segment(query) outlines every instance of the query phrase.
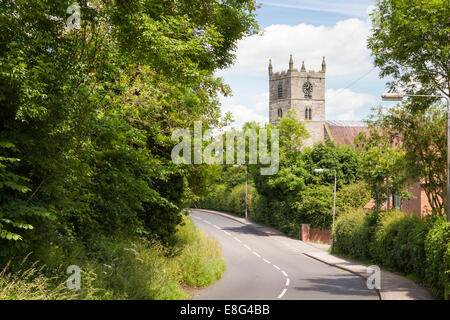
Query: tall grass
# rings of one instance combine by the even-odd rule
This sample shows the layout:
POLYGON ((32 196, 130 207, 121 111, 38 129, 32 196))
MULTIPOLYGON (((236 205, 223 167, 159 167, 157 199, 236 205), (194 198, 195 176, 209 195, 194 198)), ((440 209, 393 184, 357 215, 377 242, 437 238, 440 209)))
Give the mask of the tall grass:
POLYGON ((82 256, 66 258, 54 257, 58 262, 62 260, 63 264, 58 267, 48 267, 54 263, 44 261, 17 265, 12 268, 8 265, 0 271, 0 299, 38 299, 42 300, 73 299, 152 299, 157 300, 184 299, 189 296, 181 288, 187 286, 204 287, 216 282, 221 276, 225 269, 218 244, 196 228, 189 217, 185 217, 183 223, 178 228, 176 236, 177 240, 175 245, 171 247, 166 247, 155 241, 150 241, 140 238, 127 239, 110 237, 97 240, 90 250, 85 251, 81 250, 82 256), (65 283, 68 276, 64 273, 66 265, 75 264, 73 258, 79 263, 82 271, 81 280, 81 289, 77 291, 67 289, 65 283))

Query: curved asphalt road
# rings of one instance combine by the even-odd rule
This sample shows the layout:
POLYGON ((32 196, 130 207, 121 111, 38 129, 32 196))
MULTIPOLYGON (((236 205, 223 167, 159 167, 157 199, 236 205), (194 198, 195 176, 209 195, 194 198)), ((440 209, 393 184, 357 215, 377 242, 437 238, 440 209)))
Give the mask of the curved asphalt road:
POLYGON ((218 241, 222 248, 223 257, 226 264, 226 270, 221 280, 196 294, 193 299, 235 300, 284 299, 324 299, 328 300, 343 299, 367 299, 378 300, 378 294, 373 290, 367 289, 365 280, 349 272, 325 264, 303 255, 303 252, 321 251, 300 241, 281 236, 268 236, 259 232, 236 221, 225 217, 202 211, 192 210, 191 216, 196 226, 218 241))

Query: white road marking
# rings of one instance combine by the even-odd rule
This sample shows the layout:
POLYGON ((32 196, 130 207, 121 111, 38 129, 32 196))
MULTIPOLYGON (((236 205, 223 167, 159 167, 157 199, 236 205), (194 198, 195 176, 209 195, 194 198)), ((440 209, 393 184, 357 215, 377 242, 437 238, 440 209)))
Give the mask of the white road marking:
MULTIPOLYGON (((271 262, 270 261, 266 259, 261 257, 257 252, 253 251, 250 247, 245 244, 243 244, 243 246, 253 253, 256 256, 260 258, 265 262, 269 264, 271 264, 271 262)), ((290 282, 290 280, 288 277, 287 273, 283 270, 279 269, 281 268, 274 264, 272 264, 274 268, 281 271, 282 273, 286 278, 286 282, 285 286, 289 286, 290 282)), ((194 218, 202 221, 208 224, 213 225, 213 227, 219 230, 221 230, 221 229, 218 225, 213 224, 207 220, 194 216, 191 216, 194 218)), ((279 300, 283 297, 287 290, 287 288, 284 288, 283 290, 278 297, 279 300)), ((242 244, 242 241, 236 237, 233 237, 236 241, 242 244)), ((229 236, 233 235, 223 229, 222 231, 229 236)), ((295 250, 294 248, 289 245, 287 245, 289 248, 295 250)))
POLYGON ((286 288, 285 288, 278 297, 279 299, 283 297, 287 290, 286 288))

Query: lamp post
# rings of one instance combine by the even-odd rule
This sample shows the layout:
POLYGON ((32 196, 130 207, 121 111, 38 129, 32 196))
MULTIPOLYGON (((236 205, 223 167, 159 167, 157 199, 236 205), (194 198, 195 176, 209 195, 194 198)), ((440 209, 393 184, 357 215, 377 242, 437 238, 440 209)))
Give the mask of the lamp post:
POLYGON ((248 217, 248 209, 247 205, 248 191, 248 177, 247 166, 245 162, 245 161, 240 165, 233 165, 233 167, 241 167, 239 166, 244 165, 245 167, 245 174, 246 178, 245 189, 245 219, 249 218, 248 217))
POLYGON ((336 187, 337 183, 336 170, 332 169, 315 169, 314 172, 318 173, 322 173, 326 171, 330 171, 334 172, 334 187, 333 206, 332 226, 331 237, 331 241, 330 252, 333 253, 334 241, 334 232, 335 218, 335 214, 336 194, 336 187))
POLYGON ((441 95, 431 95, 413 94, 391 93, 383 93, 381 96, 383 101, 401 101, 405 97, 422 97, 433 98, 446 99, 447 107, 447 216, 447 223, 450 223, 450 115, 449 98, 445 96, 441 95))

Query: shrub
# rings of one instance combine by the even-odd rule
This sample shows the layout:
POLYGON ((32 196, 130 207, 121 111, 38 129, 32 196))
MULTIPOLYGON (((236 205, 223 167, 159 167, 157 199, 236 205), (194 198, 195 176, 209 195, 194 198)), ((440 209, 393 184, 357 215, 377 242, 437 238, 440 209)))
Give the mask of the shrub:
MULTIPOLYGON (((245 184, 243 185, 235 186, 232 190, 228 197, 228 201, 229 205, 228 211, 235 213, 241 216, 245 216, 245 184)), ((248 194, 247 200, 248 208, 248 214, 250 214, 252 207, 252 200, 254 192, 254 186, 248 185, 247 195, 248 194)))
MULTIPOLYGON (((243 216, 245 215, 245 184, 233 187, 230 191, 225 185, 216 185, 213 190, 208 196, 203 198, 197 203, 197 207, 202 208, 228 212, 243 216)), ((250 216, 253 212, 253 199, 257 196, 256 191, 254 187, 248 184, 248 189, 247 191, 248 195, 247 199, 248 209, 248 213, 250 216)))
POLYGON ((436 296, 442 297, 446 287, 448 293, 450 290, 450 225, 445 221, 445 217, 442 216, 437 219, 426 236, 425 243, 426 261, 425 278, 427 282, 436 296))
POLYGON ((367 184, 362 181, 361 181, 347 185, 345 185, 337 192, 336 201, 336 205, 337 215, 348 211, 354 208, 361 208, 369 202, 371 198, 370 190, 367 184))
POLYGON ((326 229, 330 229, 332 222, 333 192, 332 186, 316 185, 312 185, 307 188, 298 195, 302 198, 294 204, 294 208, 298 211, 299 218, 298 225, 305 223, 311 224, 311 228, 326 229))
POLYGON ((371 253, 373 257, 383 265, 392 268, 408 273, 413 273, 419 276, 423 276, 423 270, 425 270, 425 253, 424 242, 426 233, 429 227, 427 221, 414 215, 405 213, 395 210, 381 213, 381 217, 377 226, 376 233, 371 244, 371 253))
POLYGON ((222 211, 226 211, 229 206, 228 195, 229 191, 225 185, 215 185, 213 189, 208 196, 204 197, 197 203, 197 207, 207 209, 217 210, 222 211))
POLYGON ((351 210, 339 216, 336 221, 334 237, 334 243, 336 251, 358 258, 365 259, 370 259, 369 246, 376 224, 377 216, 373 211, 368 212, 361 208, 351 210))
POLYGON ((33 263, 29 265, 22 263, 14 267, 9 265, 0 272, 0 299, 185 299, 188 295, 182 290, 181 285, 202 286, 207 286, 217 281, 221 276, 225 268, 218 244, 197 230, 192 222, 188 217, 184 217, 184 224, 178 227, 175 235, 176 241, 174 247, 166 247, 155 241, 150 242, 142 238, 99 237, 96 241, 89 243, 89 250, 87 254, 75 246, 76 253, 70 252, 66 255, 59 249, 52 250, 49 254, 54 253, 58 254, 58 258, 45 257, 51 265, 33 263), (82 271, 81 278, 81 290, 75 292, 66 290, 65 281, 67 277, 64 267, 72 264, 79 265, 82 271))

